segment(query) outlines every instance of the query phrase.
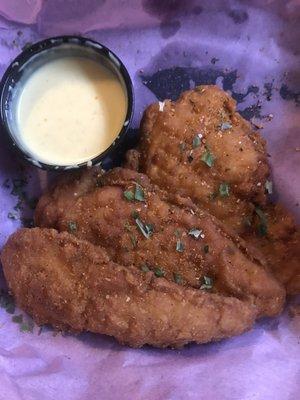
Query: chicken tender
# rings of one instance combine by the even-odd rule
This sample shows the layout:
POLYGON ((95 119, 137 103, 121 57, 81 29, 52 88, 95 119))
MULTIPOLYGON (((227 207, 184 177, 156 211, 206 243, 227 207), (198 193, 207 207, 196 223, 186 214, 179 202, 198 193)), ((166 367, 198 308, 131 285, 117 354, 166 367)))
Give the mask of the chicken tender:
POLYGON ((198 205, 206 209, 237 232, 242 232, 246 221, 252 214, 254 208, 250 200, 264 204, 266 200, 264 187, 269 171, 266 159, 265 142, 259 135, 251 130, 251 125, 236 112, 236 102, 226 93, 216 86, 201 86, 193 90, 184 92, 176 102, 164 101, 163 106, 154 103, 146 109, 141 123, 140 164, 141 171, 147 174, 153 182, 168 191, 172 191, 191 198, 198 205))
MULTIPOLYGON (((164 276, 170 281, 200 289, 249 301, 256 306, 258 315, 276 315, 281 312, 285 297, 285 292, 281 286, 266 269, 262 261, 246 247, 242 240, 226 231, 225 227, 206 212, 198 209, 196 214, 192 209, 178 206, 167 201, 168 195, 151 184, 147 176, 134 171, 118 168, 98 176, 97 187, 80 196, 74 194, 72 203, 69 194, 75 192, 70 183, 66 184, 62 183, 55 187, 53 191, 43 195, 36 209, 36 222, 38 226, 52 228, 62 231, 68 231, 78 238, 86 240, 96 245, 104 247, 113 261, 126 266, 132 265, 141 270, 151 270, 158 276, 164 276), (65 194, 67 199, 64 207, 65 194)), ((74 186, 79 186, 79 182, 75 179, 74 186)))
POLYGON ((147 174, 151 180, 165 190, 190 198, 200 207, 207 209, 230 229, 245 238, 249 245, 255 246, 268 262, 270 267, 279 281, 285 284, 289 294, 300 293, 300 263, 299 259, 300 231, 286 211, 269 205, 265 188, 269 170, 264 140, 259 134, 252 131, 250 126, 235 110, 236 103, 229 95, 215 86, 202 86, 184 93, 176 102, 164 101, 164 107, 156 103, 146 109, 141 124, 141 142, 139 151, 135 150, 128 151, 127 165, 147 174), (284 235, 273 235, 274 224, 284 235), (256 230, 263 223, 264 232, 256 230))
POLYGON ((81 240, 67 233, 59 233, 53 230, 35 228, 20 230, 10 237, 1 255, 5 277, 18 305, 32 316, 38 324, 50 324, 58 329, 79 332, 86 330, 113 336, 121 343, 136 347, 148 344, 159 347, 179 347, 189 342, 203 343, 239 334, 251 327, 256 316, 254 308, 249 304, 236 299, 189 288, 170 282, 163 278, 156 278, 152 272, 144 273, 130 266, 126 268, 111 261, 104 249, 81 240))

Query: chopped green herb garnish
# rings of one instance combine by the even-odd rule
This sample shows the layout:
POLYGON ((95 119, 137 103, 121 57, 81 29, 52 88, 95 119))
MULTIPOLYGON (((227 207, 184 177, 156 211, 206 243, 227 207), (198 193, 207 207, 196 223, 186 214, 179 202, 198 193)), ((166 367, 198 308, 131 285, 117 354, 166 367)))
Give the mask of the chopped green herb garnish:
POLYGON ((156 277, 163 277, 165 275, 165 271, 161 268, 158 267, 154 269, 154 273, 156 277))
POLYGON ((203 282, 204 282, 200 287, 200 289, 208 290, 212 288, 213 286, 213 279, 207 276, 204 276, 203 278, 203 282))
POLYGON ((135 219, 136 225, 137 225, 144 237, 148 239, 152 236, 153 232, 153 225, 151 224, 143 223, 138 217, 136 218, 135 219))
POLYGON ((175 229, 174 233, 176 237, 180 237, 180 230, 179 229, 175 229))
POLYGON ((232 128, 232 124, 228 122, 224 122, 220 125, 220 129, 223 130, 227 130, 232 128))
POLYGON ((130 239, 133 247, 134 249, 137 245, 137 239, 135 235, 134 234, 130 234, 130 239))
POLYGON ((180 284, 182 284, 183 280, 181 275, 178 273, 173 273, 173 276, 175 283, 180 284))
POLYGON ((273 192, 273 185, 272 181, 266 180, 265 185, 266 192, 269 194, 272 194, 273 192))
POLYGON ((221 197, 228 197, 230 193, 229 194, 229 190, 230 188, 228 183, 223 182, 223 183, 220 184, 219 189, 219 193, 221 197))
POLYGON ((208 148, 206 148, 205 152, 202 154, 201 159, 207 166, 211 168, 213 166, 215 158, 208 148))
POLYGON ((203 249, 204 249, 204 253, 207 254, 209 251, 209 246, 207 245, 205 245, 203 249))
POLYGON ((32 333, 33 332, 34 324, 32 320, 27 320, 29 321, 22 322, 20 326, 20 331, 23 332, 28 332, 32 333))
POLYGON ((198 239, 203 233, 203 231, 199 229, 195 228, 191 229, 188 233, 188 235, 189 235, 195 238, 196 239, 198 239))
POLYGON ((124 191, 124 193, 123 193, 125 198, 129 201, 133 201, 135 196, 134 197, 134 193, 131 191, 124 191))
POLYGON ((193 148, 196 148, 200 146, 201 142, 201 138, 202 134, 200 137, 200 134, 197 134, 193 139, 193 144, 192 142, 193 148))
POLYGON ((136 184, 134 197, 135 199, 135 200, 143 202, 144 200, 145 202, 145 197, 143 189, 141 186, 136 184))
POLYGON ((125 229, 129 232, 133 231, 132 230, 132 227, 130 225, 128 221, 126 221, 124 225, 125 229))
POLYGON ((139 213, 135 210, 133 210, 131 214, 134 219, 138 219, 139 217, 139 213))
POLYGON ((141 267, 141 271, 146 273, 147 272, 151 271, 150 270, 149 267, 145 264, 144 263, 141 267))
POLYGON ((179 146, 181 152, 184 152, 186 148, 186 144, 184 143, 180 143, 179 146))
POLYGON ((69 222, 68 223, 68 231, 69 233, 73 233, 77 231, 77 226, 76 222, 72 221, 71 221, 69 222))
POLYGON ((259 224, 258 225, 257 232, 259 236, 266 236, 267 234, 267 218, 265 214, 260 208, 257 207, 256 206, 255 211, 258 216, 260 220, 259 224))
POLYGON ((14 212, 9 212, 7 215, 8 218, 12 220, 17 220, 18 217, 17 214, 13 213, 14 212))
POLYGON ((185 251, 184 250, 184 245, 179 238, 176 243, 176 251, 181 252, 185 251))
POLYGON ((130 190, 124 191, 124 196, 128 201, 132 201, 134 200, 143 202, 145 199, 143 188, 140 185, 136 184, 134 192, 130 190))
POLYGON ((23 315, 21 314, 19 315, 14 315, 12 318, 12 322, 17 323, 22 323, 23 321, 23 315))

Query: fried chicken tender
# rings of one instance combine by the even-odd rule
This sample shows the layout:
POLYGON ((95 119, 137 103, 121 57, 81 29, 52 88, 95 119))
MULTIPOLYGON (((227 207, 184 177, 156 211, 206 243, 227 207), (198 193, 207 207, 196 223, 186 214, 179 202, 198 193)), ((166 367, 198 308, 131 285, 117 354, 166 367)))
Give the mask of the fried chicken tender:
POLYGON ((215 86, 201 86, 190 91, 184 92, 176 102, 165 100, 163 108, 157 104, 150 105, 145 111, 141 124, 140 165, 141 171, 147 174, 153 182, 168 191, 173 191, 184 196, 188 196, 197 204, 206 209, 237 232, 242 232, 248 217, 252 215, 253 207, 251 200, 263 204, 266 200, 264 186, 269 170, 266 159, 265 142, 259 135, 251 130, 251 125, 236 112, 236 102, 225 92, 215 86))
POLYGON ((55 230, 34 228, 35 229, 21 229, 10 237, 2 252, 1 256, 5 277, 18 305, 32 316, 38 324, 50 324, 57 329, 78 332, 85 330, 115 337, 120 343, 138 347, 148 344, 159 347, 180 347, 189 342, 203 343, 240 334, 251 327, 256 315, 255 309, 248 303, 236 299, 189 288, 170 282, 163 278, 156 278, 152 272, 144 273, 130 266, 124 267, 113 262, 102 247, 78 239, 67 233, 59 233, 55 230))
POLYGON ((37 206, 35 218, 37 226, 54 228, 60 231, 69 231, 78 238, 86 240, 96 245, 104 247, 113 261, 125 266, 133 265, 140 270, 152 270, 158 276, 163 275, 170 281, 195 288, 205 288, 207 281, 213 280, 211 292, 246 300, 255 305, 259 316, 267 315, 272 316, 281 312, 285 297, 285 292, 281 286, 265 268, 263 262, 246 247, 242 240, 228 232, 220 222, 206 212, 198 209, 196 214, 192 209, 179 206, 168 201, 168 195, 150 183, 147 176, 130 170, 116 168, 103 175, 98 175, 97 187, 79 196, 74 188, 83 185, 75 179, 73 188, 71 183, 60 183, 51 191, 43 196, 37 206), (74 193, 72 201, 70 193, 74 193))
POLYGON ((223 221, 227 228, 232 229, 260 252, 268 262, 270 267, 279 281, 285 284, 289 294, 300 293, 300 263, 299 259, 300 233, 292 219, 282 207, 269 205, 265 189, 265 185, 269 172, 264 140, 259 134, 252 131, 250 125, 235 110, 236 103, 228 94, 215 86, 203 86, 183 93, 176 102, 164 101, 164 108, 155 103, 146 109, 141 124, 141 142, 139 150, 129 150, 127 157, 127 165, 147 174, 151 180, 165 190, 191 198, 198 206, 209 210, 211 214, 223 221), (257 230, 248 225, 257 225, 257 206, 261 209, 260 215, 267 220, 264 235, 257 235, 257 230), (275 226, 282 232, 278 235, 271 233, 275 226))

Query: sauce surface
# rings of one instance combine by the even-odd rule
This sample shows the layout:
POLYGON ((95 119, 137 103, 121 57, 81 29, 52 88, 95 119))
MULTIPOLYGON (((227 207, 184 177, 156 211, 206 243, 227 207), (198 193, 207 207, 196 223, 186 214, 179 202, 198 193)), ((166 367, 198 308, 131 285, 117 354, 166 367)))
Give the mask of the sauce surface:
POLYGON ((125 120, 127 108, 127 98, 125 90, 117 75, 104 66, 90 59, 75 56, 55 59, 43 65, 33 72, 25 82, 19 96, 17 104, 17 121, 19 140, 23 147, 37 160, 54 165, 71 165, 86 161, 98 155, 109 147, 118 135, 125 120))

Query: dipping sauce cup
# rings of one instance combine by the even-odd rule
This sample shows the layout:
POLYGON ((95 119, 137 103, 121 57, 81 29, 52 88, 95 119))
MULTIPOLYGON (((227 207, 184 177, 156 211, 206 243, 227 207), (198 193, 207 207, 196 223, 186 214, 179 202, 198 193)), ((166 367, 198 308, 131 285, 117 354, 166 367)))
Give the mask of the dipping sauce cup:
POLYGON ((99 165, 104 158, 124 142, 133 112, 133 86, 128 72, 119 58, 110 50, 101 44, 87 38, 72 36, 64 36, 46 39, 27 48, 12 62, 6 71, 1 82, 0 97, 1 134, 5 135, 12 147, 28 161, 36 166, 44 169, 61 170, 75 169, 86 166, 99 165))

